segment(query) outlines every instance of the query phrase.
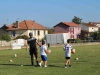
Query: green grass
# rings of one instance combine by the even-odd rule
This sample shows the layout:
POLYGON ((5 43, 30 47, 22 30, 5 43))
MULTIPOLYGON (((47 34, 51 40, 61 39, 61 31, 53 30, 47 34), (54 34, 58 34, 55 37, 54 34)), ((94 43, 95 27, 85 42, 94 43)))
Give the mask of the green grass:
MULTIPOLYGON (((66 70, 64 67, 65 61, 64 52, 62 48, 63 47, 54 47, 48 48, 52 50, 52 53, 48 55, 49 60, 48 61, 48 66, 47 68, 41 67, 37 67, 29 66, 30 64, 30 58, 29 53, 24 50, 26 49, 16 50, 0 50, 0 75, 100 75, 100 45, 90 45, 92 46, 86 45, 88 46, 74 46, 74 47, 76 50, 76 54, 72 54, 71 61, 72 66, 70 69, 69 66, 66 70), (15 58, 14 55, 15 53, 16 54, 19 56, 15 58), (12 63, 8 61, 11 59, 14 61, 12 63), (80 58, 78 59, 80 60, 75 60, 76 57, 80 58), (25 66, 21 66, 22 63, 25 66)), ((41 60, 40 57, 40 53, 39 56, 39 61, 41 60)))

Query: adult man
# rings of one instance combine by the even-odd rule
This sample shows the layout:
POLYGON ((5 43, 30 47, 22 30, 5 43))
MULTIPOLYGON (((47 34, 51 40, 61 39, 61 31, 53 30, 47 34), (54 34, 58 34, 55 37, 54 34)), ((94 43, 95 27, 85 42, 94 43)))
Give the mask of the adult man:
POLYGON ((31 63, 33 67, 34 65, 34 59, 33 59, 35 55, 37 65, 39 65, 38 62, 38 54, 36 44, 37 44, 41 47, 36 38, 34 37, 33 36, 32 32, 30 32, 29 35, 30 36, 27 41, 26 50, 27 52, 28 50, 28 44, 30 48, 29 50, 31 58, 31 63))

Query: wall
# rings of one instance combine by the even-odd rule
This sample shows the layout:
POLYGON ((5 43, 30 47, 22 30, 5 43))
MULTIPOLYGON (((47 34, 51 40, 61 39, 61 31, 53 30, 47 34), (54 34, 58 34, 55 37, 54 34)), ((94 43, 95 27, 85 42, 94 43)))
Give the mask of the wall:
POLYGON ((99 27, 100 27, 100 24, 95 25, 99 27))
POLYGON ((82 24, 80 24, 81 28, 81 30, 89 31, 89 29, 86 25, 82 24))
POLYGON ((43 39, 46 34, 48 34, 48 30, 32 30, 28 30, 28 34, 31 32, 33 32, 33 36, 39 40, 43 39), (38 35, 38 31, 40 32, 40 35, 38 35), (45 31, 45 35, 44 36, 44 31, 45 31))
MULTIPOLYGON (((16 37, 20 35, 28 35, 28 31, 26 30, 17 30, 16 33, 15 37, 16 37)), ((13 39, 12 32, 12 31, 7 32, 9 33, 9 34, 13 39)))
POLYGON ((77 39, 77 35, 80 35, 81 31, 81 27, 80 26, 78 27, 70 27, 69 30, 69 35, 70 39, 77 39))
POLYGON ((98 27, 89 27, 89 32, 93 32, 98 31, 98 27))
MULTIPOLYGON (((44 31, 45 31, 45 35, 48 34, 48 30, 20 30, 18 31, 16 31, 16 36, 15 37, 20 35, 27 35, 29 38, 29 33, 32 32, 33 32, 33 36, 40 40, 43 38, 44 38, 44 31), (38 31, 40 32, 40 35, 38 37, 38 31), (36 34, 35 35, 35 33, 36 33, 36 34)), ((11 32, 13 31, 10 31, 8 32, 11 37, 13 38, 15 38, 13 37, 12 37, 11 32)))

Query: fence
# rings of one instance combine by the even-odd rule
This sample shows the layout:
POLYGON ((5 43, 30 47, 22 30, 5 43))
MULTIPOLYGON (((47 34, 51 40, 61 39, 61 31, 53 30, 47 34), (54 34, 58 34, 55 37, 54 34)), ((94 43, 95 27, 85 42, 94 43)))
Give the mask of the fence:
MULTIPOLYGON (((0 41, 0 47, 5 47, 10 46, 8 47, 12 46, 13 43, 17 43, 17 40, 12 40, 8 42, 6 41, 0 41)), ((24 40, 24 45, 26 45, 26 40, 24 40)))
MULTIPOLYGON (((95 45, 100 44, 100 40, 96 40, 92 41, 80 40, 82 41, 79 41, 75 42, 77 41, 72 41, 72 45, 74 46, 87 45, 95 45)), ((11 49, 13 43, 17 43, 17 40, 13 40, 8 42, 6 41, 0 41, 0 50, 9 49, 11 49)), ((60 43, 62 44, 50 44, 50 47, 55 47, 64 46, 64 43, 60 43)), ((27 41, 25 40, 24 39, 24 44, 25 45, 26 45, 27 41)), ((25 47, 25 46, 22 46, 24 47, 25 47)))

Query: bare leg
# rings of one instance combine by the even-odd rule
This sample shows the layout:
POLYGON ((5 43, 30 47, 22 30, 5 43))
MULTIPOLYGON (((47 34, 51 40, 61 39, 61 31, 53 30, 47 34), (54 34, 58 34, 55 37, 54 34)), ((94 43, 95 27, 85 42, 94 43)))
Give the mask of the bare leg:
POLYGON ((38 61, 38 57, 36 53, 35 56, 37 65, 39 65, 38 61))
POLYGON ((41 68, 43 61, 41 60, 41 61, 39 64, 41 68))
POLYGON ((44 61, 44 67, 47 67, 47 61, 44 61))
POLYGON ((68 65, 69 61, 67 59, 65 65, 68 65))

